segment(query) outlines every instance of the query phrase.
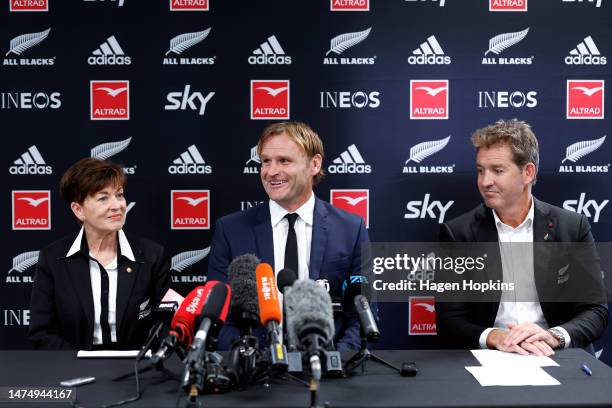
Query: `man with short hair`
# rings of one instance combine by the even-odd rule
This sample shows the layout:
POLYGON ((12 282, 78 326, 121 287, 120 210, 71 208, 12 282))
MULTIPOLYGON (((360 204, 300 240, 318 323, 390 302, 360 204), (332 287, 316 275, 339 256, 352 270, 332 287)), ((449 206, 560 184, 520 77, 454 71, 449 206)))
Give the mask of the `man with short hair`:
MULTIPOLYGON (((233 258, 248 253, 254 254, 264 262, 269 263, 277 273, 288 266, 296 272, 298 279, 324 280, 328 284, 332 299, 342 297, 342 285, 350 275, 361 275, 361 245, 370 242, 363 219, 333 206, 315 196, 312 188, 325 176, 322 164, 324 155, 322 142, 319 137, 308 125, 298 122, 283 122, 269 125, 261 135, 257 147, 261 162, 261 181, 270 201, 244 211, 231 214, 219 219, 216 224, 210 252, 208 279, 227 281, 227 268, 233 258)), ((336 318, 336 345, 339 350, 358 349, 360 344, 359 325, 355 309, 342 311, 341 317, 336 318)), ((222 338, 219 347, 227 347, 222 338)))
POLYGON ((504 278, 513 276, 525 283, 517 299, 530 301, 510 301, 501 294, 497 302, 441 302, 437 304, 438 334, 450 341, 454 347, 495 349, 522 354, 551 355, 554 349, 569 347, 587 347, 603 333, 608 321, 608 312, 600 271, 584 271, 580 262, 568 263, 570 269, 550 270, 553 263, 549 243, 589 243, 593 245, 594 240, 586 217, 548 204, 532 197, 531 190, 536 181, 539 163, 538 142, 528 123, 514 119, 508 121, 500 120, 494 124, 475 131, 471 139, 476 148, 477 186, 485 203, 441 226, 440 242, 499 242, 499 257, 504 278), (562 271, 574 282, 593 278, 593 289, 601 295, 589 302, 583 300, 568 302, 550 299, 544 294, 561 287, 564 280, 559 277, 562 271), (517 256, 510 248, 525 248, 525 242, 528 249, 517 256))

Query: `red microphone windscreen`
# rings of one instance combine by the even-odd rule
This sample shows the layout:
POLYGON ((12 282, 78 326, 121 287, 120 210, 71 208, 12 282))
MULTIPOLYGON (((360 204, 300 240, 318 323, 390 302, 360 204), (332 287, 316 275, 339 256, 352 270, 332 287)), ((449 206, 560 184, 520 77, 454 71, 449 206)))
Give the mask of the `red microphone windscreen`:
POLYGON ((196 320, 200 315, 203 307, 210 291, 216 281, 211 281, 202 286, 198 286, 191 291, 185 298, 177 311, 173 317, 171 323, 171 327, 177 335, 179 343, 185 347, 189 347, 192 341, 193 335, 195 331, 196 320))
POLYGON ((231 288, 229 284, 225 284, 225 285, 227 289, 227 296, 222 310, 219 316, 219 320, 225 323, 225 321, 229 312, 231 296, 231 288))
POLYGON ((256 269, 256 277, 258 296, 258 300, 260 315, 260 320, 263 326, 264 325, 271 321, 282 322, 282 315, 274 272, 271 266, 266 263, 260 263, 256 269))

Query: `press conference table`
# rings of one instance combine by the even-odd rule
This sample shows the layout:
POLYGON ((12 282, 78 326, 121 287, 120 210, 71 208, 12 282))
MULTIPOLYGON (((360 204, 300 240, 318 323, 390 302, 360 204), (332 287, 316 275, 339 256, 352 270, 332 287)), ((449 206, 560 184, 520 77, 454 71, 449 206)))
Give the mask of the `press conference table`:
MULTIPOLYGON (((320 390, 320 403, 329 402, 330 407, 364 407, 371 406, 394 407, 452 407, 555 406, 612 406, 612 369, 582 350, 568 349, 557 352, 553 358, 561 366, 543 368, 562 384, 558 386, 518 387, 482 387, 463 367, 480 365, 468 350, 422 350, 376 351, 379 356, 398 365, 404 361, 415 361, 419 370, 417 377, 402 377, 387 368, 373 362, 368 362, 365 375, 360 374, 348 379, 323 379, 320 390), (589 377, 579 368, 586 363, 594 375, 589 377)), ((111 383, 113 377, 133 370, 133 361, 128 359, 76 359, 76 352, 16 351, 0 351, 0 387, 13 386, 57 386, 61 380, 84 376, 96 376, 96 382, 76 388, 79 405, 90 407, 128 398, 135 394, 135 384, 133 378, 111 383)), ((268 388, 263 385, 254 386, 246 390, 217 395, 204 395, 200 397, 204 407, 305 407, 310 403, 308 389, 302 385, 275 379, 268 388)), ((149 371, 141 375, 142 399, 126 406, 133 407, 175 407, 178 382, 165 379, 159 371, 149 371)), ((174 356, 165 363, 169 369, 178 372, 183 364, 174 356)), ((12 402, 0 405, 9 407, 32 406, 58 406, 58 404, 24 404, 12 402)))

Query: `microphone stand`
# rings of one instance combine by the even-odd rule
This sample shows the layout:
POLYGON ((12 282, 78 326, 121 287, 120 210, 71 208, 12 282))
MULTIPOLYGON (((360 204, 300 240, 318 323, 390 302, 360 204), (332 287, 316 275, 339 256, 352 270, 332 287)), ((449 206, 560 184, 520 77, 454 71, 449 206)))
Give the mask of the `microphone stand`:
POLYGON ((184 405, 180 404, 176 405, 187 408, 202 408, 203 404, 199 397, 204 391, 204 385, 206 378, 206 366, 208 359, 208 352, 205 352, 205 357, 202 359, 192 359, 188 361, 185 361, 185 367, 182 382, 182 386, 185 391, 187 391, 187 398, 184 402, 184 405))
POLYGON ((359 351, 348 360, 345 364, 345 370, 347 376, 351 375, 355 369, 361 366, 361 373, 364 374, 365 370, 366 362, 370 360, 380 364, 388 367, 399 373, 400 369, 392 364, 381 358, 369 351, 367 343, 367 339, 365 337, 361 337, 361 347, 359 351))
MULTIPOLYGON (((161 332, 164 326, 160 321, 157 324, 153 326, 149 332, 149 335, 147 339, 135 359, 137 364, 144 359, 146 352, 150 350, 153 354, 153 348, 152 348, 154 341, 158 339, 161 332)), ((142 367, 137 370, 137 373, 143 373, 149 371, 154 368, 158 371, 162 372, 164 376, 172 380, 179 381, 180 377, 178 373, 173 372, 164 367, 163 360, 159 360, 146 367, 142 367)), ((182 361, 184 354, 182 350, 175 341, 173 342, 169 342, 168 346, 178 354, 182 361)), ((116 382, 135 375, 134 371, 112 378, 111 381, 116 382)), ((165 340, 156 348, 155 353, 163 344, 165 340)))
POLYGON ((229 356, 229 364, 227 370, 228 375, 233 379, 238 388, 242 389, 254 382, 256 378, 255 374, 258 374, 256 370, 258 361, 261 357, 259 350, 257 338, 251 334, 254 326, 255 328, 259 321, 258 316, 249 312, 243 311, 238 313, 234 318, 241 332, 241 336, 237 341, 232 344, 231 350, 229 356))

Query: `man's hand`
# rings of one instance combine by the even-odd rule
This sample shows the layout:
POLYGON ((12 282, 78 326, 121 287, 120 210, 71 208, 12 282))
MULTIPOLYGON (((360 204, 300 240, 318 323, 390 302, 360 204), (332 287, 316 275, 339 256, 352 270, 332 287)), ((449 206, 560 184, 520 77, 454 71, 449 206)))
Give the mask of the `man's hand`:
MULTIPOLYGON (((549 356, 554 354, 553 347, 546 342, 547 341, 539 340, 535 335, 531 341, 524 340, 517 344, 512 343, 508 344, 508 339, 512 334, 512 327, 510 332, 498 329, 492 330, 487 337, 487 347, 506 352, 512 352, 523 355, 533 354, 540 356, 549 356)), ((551 335, 546 330, 546 334, 551 335)), ((513 325, 511 326, 515 327, 518 325, 513 325)))
POLYGON ((549 356, 554 354, 553 350, 546 342, 537 340, 532 342, 523 341, 520 345, 521 347, 529 352, 538 356, 549 356))
POLYGON ((486 344, 489 348, 498 350, 506 352, 512 352, 517 353, 523 355, 528 355, 529 351, 523 348, 519 345, 506 346, 505 341, 510 333, 503 330, 497 329, 493 329, 488 335, 486 340, 486 344))
MULTIPOLYGON (((559 347, 559 341, 549 331, 544 329, 536 324, 532 323, 526 323, 520 324, 508 323, 508 327, 510 331, 504 342, 504 346, 509 347, 523 343, 530 344, 538 343, 538 349, 542 350, 542 342, 549 346, 545 349, 553 349, 559 347)), ((546 354, 544 355, 549 355, 554 353, 546 354)), ((534 349, 530 347, 531 350, 534 349)))

